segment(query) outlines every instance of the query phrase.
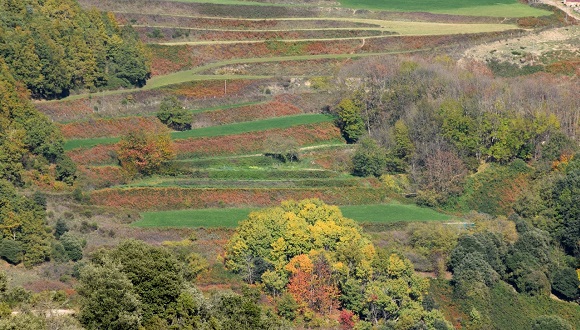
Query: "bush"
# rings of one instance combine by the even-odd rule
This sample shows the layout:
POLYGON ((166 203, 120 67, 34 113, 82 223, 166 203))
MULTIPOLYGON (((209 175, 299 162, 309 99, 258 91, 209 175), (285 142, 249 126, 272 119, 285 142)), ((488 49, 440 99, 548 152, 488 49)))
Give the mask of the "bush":
POLYGON ((77 169, 75 164, 70 158, 65 156, 59 159, 56 164, 56 179, 66 183, 71 186, 76 178, 76 173, 77 169))
POLYGON ((147 134, 141 131, 137 132, 132 132, 121 138, 117 148, 117 155, 120 166, 131 176, 138 174, 149 175, 159 171, 164 164, 175 156, 171 139, 168 134, 160 135, 147 134))
POLYGON ((46 210, 47 203, 45 194, 39 191, 35 191, 32 197, 33 201, 39 206, 43 209, 46 210))
POLYGON ((532 330, 572 330, 573 328, 568 321, 564 320, 558 316, 552 315, 544 315, 546 316, 541 316, 535 319, 532 325, 532 330))
POLYGON ((55 230, 54 234, 55 238, 59 239, 62 235, 69 231, 68 225, 67 225, 66 221, 62 219, 58 219, 55 226, 55 230))
POLYGON ((21 243, 17 241, 9 239, 5 239, 0 242, 0 256, 10 263, 15 264, 19 264, 22 260, 22 255, 23 249, 21 243))
POLYGON ((192 115, 185 109, 180 101, 175 96, 171 96, 165 98, 161 103, 159 111, 157 114, 157 118, 163 123, 174 130, 183 131, 191 129, 192 115))
POLYGON ((82 242, 80 238, 73 234, 68 232, 61 235, 60 241, 65 250, 67 255, 70 260, 75 261, 81 260, 83 256, 82 249, 82 242))
POLYGON ((578 279, 578 276, 576 272, 573 268, 565 268, 557 271, 553 274, 552 289, 558 296, 563 298, 567 300, 574 300, 578 298, 578 290, 580 282, 578 279))
POLYGON ((374 176, 379 177, 384 173, 386 166, 386 152, 375 141, 368 137, 367 137, 360 140, 358 144, 352 160, 353 162, 353 174, 359 176, 374 176))

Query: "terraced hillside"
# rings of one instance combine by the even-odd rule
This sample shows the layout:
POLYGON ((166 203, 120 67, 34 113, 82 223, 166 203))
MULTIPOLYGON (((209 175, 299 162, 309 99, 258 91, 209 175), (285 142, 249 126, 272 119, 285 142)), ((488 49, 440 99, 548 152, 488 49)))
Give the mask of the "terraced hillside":
MULTIPOLYGON (((394 3, 341 2, 344 7, 387 9, 392 12, 362 11, 333 7, 337 3, 318 3, 314 5, 225 1, 214 3, 187 1, 136 1, 128 2, 83 0, 82 5, 114 12, 120 25, 131 25, 147 45, 151 58, 152 77, 143 88, 72 95, 64 100, 37 103, 37 107, 58 124, 66 139, 66 152, 78 165, 84 190, 95 204, 141 211, 216 208, 242 208, 235 212, 245 212, 251 208, 275 204, 284 199, 314 197, 339 205, 385 204, 391 200, 380 180, 350 176, 350 156, 354 148, 346 143, 329 110, 341 97, 333 79, 344 65, 362 57, 406 55, 418 53, 435 56, 446 51, 528 33, 518 27, 516 17, 547 13, 509 0, 497 5, 487 2, 479 7, 442 4, 427 13, 411 13, 424 8, 407 5, 397 7, 394 3), (169 134, 177 157, 168 171, 152 177, 129 178, 118 165, 117 146, 121 137, 135 130, 169 134), (191 117, 191 130, 172 131, 156 117, 161 100, 176 96, 191 117), (299 156, 286 162, 275 156, 275 148, 290 148, 299 156)), ((448 217, 430 213, 415 217, 388 218, 384 221, 409 220, 442 220, 448 217)), ((358 220, 378 221, 368 218, 369 211, 358 220)), ((173 212, 155 219, 174 217, 173 212)), ((148 224, 165 225, 156 220, 148 224)))

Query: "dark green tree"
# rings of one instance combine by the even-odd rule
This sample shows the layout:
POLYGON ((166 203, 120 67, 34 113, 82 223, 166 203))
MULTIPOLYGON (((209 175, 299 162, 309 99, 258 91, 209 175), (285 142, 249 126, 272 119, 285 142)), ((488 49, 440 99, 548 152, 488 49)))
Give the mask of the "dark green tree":
POLYGON ((361 110, 359 106, 351 99, 345 98, 338 104, 336 109, 338 117, 338 123, 344 137, 349 143, 353 143, 357 141, 365 132, 365 125, 363 119, 361 115, 361 110))
POLYGON ((558 316, 554 315, 545 315, 537 318, 533 321, 531 330, 572 330, 573 328, 571 324, 567 321, 558 316))
POLYGON ((88 329, 113 329, 122 330, 139 329, 141 322, 141 302, 138 295, 134 291, 134 286, 124 273, 121 270, 119 265, 108 260, 103 260, 100 266, 88 265, 83 268, 79 281, 79 286, 77 290, 81 298, 81 307, 79 319, 84 326, 88 329))
POLYGON ((386 164, 386 151, 370 138, 366 137, 361 139, 358 143, 352 159, 353 165, 353 174, 359 176, 380 176, 385 172, 386 164))
POLYGON ((69 259, 73 261, 77 261, 83 258, 82 245, 83 245, 81 239, 75 235, 69 232, 66 232, 60 236, 60 241, 64 248, 69 259))
POLYGON ((174 96, 170 96, 163 99, 160 106, 157 116, 158 119, 169 127, 175 130, 179 131, 183 131, 191 129, 192 115, 184 108, 182 103, 174 96))

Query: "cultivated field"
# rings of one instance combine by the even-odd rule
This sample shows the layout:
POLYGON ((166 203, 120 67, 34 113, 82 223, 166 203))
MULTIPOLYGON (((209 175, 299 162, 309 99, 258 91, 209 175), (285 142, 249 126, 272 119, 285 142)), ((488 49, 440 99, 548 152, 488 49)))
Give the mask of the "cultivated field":
MULTIPOLYGON (((250 212, 256 209, 246 208, 227 208, 221 209, 181 210, 176 211, 146 212, 142 213, 142 219, 132 224, 138 227, 174 227, 178 228, 183 227, 188 228, 203 227, 207 228, 216 227, 236 227, 239 221, 244 220, 250 212)), ((422 208, 412 205, 395 204, 366 205, 352 206, 342 206, 340 208, 344 216, 353 219, 358 222, 364 223, 368 222, 379 223, 408 222, 423 221, 445 221, 452 218, 429 209, 422 208)))
POLYGON ((354 177, 350 174, 352 146, 346 144, 329 110, 341 99, 335 78, 344 66, 362 57, 426 55, 434 57, 453 50, 526 34, 518 24, 518 17, 547 15, 551 13, 521 4, 514 0, 484 1, 391 1, 357 0, 273 3, 230 0, 196 1, 134 1, 130 2, 81 0, 83 6, 113 11, 121 25, 133 25, 151 55, 152 77, 143 88, 76 94, 59 101, 39 102, 36 106, 59 125, 65 137, 67 154, 77 163, 85 194, 97 205, 146 213, 135 227, 233 227, 253 209, 276 204, 282 200, 315 197, 341 206, 344 215, 361 222, 436 221, 449 220, 448 216, 431 210, 392 202, 397 196, 388 190, 379 179, 354 177), (115 151, 120 137, 135 130, 170 134, 177 157, 166 173, 144 178, 129 178, 118 165, 115 151), (155 117, 162 98, 176 96, 192 116, 192 130, 173 132, 155 117), (288 142, 299 155, 298 161, 286 162, 268 155, 273 141, 288 142))

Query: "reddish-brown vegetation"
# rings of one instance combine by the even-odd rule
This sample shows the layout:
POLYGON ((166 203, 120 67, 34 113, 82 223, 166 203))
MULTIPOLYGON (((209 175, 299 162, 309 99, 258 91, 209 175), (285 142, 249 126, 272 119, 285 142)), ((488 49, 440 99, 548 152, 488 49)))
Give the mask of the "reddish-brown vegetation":
POLYGON ((106 189, 94 191, 91 195, 92 202, 98 205, 120 208, 128 208, 138 210, 166 210, 190 208, 240 207, 251 206, 259 207, 275 205, 284 200, 292 199, 296 200, 308 198, 319 198, 327 203, 339 205, 373 203, 380 203, 384 201, 385 195, 380 189, 355 187, 343 188, 317 188, 313 189, 301 188, 204 188, 200 189, 171 187, 172 188, 141 188, 119 189, 106 189))
POLYGON ((339 129, 331 123, 320 123, 322 124, 302 125, 284 129, 277 129, 225 136, 217 137, 180 140, 175 141, 175 148, 179 158, 181 156, 206 156, 260 152, 264 149, 265 142, 275 136, 293 140, 299 145, 308 145, 323 141, 342 140, 339 129))
POLYGON ((111 164, 116 161, 115 151, 116 145, 99 145, 94 147, 85 149, 76 149, 65 153, 78 165, 98 165, 111 164))
POLYGON ((173 93, 178 96, 195 99, 201 99, 222 97, 228 94, 238 94, 253 83, 251 80, 232 80, 227 82, 227 86, 222 80, 213 80, 209 81, 197 82, 179 87, 174 90, 173 93))
POLYGON ((277 101, 273 101, 267 103, 240 107, 228 109, 204 112, 195 115, 193 120, 195 125, 202 126, 209 124, 215 125, 246 121, 283 116, 298 114, 302 113, 301 109, 290 104, 277 101))
MULTIPOLYGON (((178 158, 184 158, 194 156, 206 156, 230 154, 239 154, 255 152, 260 152, 265 149, 264 143, 274 136, 279 136, 284 138, 293 139, 299 145, 307 145, 325 141, 342 140, 339 129, 331 123, 322 123, 318 124, 301 125, 284 129, 277 129, 224 136, 203 138, 198 138, 179 140, 174 140, 174 147, 178 158)), ((109 145, 99 145, 92 148, 71 150, 66 153, 74 162, 80 165, 100 165, 111 164, 116 161, 115 151, 117 147, 113 144, 109 145)))
POLYGON ((79 166, 78 169, 81 178, 85 180, 91 185, 97 188, 103 188, 126 183, 126 180, 123 172, 121 168, 117 166, 97 166, 93 167, 85 166, 79 166))
POLYGON ((128 118, 106 119, 91 120, 58 125, 65 138, 70 139, 77 139, 103 137, 109 137, 120 136, 131 131, 143 130, 149 132, 162 132, 168 130, 167 126, 163 125, 156 117, 126 117, 128 118))

